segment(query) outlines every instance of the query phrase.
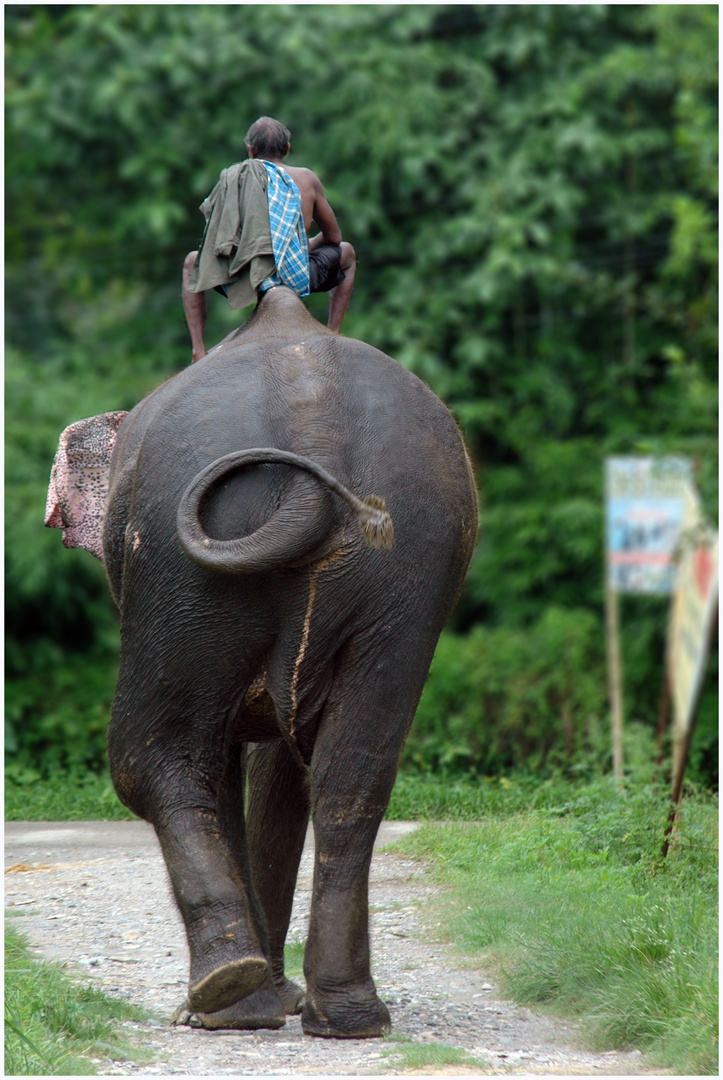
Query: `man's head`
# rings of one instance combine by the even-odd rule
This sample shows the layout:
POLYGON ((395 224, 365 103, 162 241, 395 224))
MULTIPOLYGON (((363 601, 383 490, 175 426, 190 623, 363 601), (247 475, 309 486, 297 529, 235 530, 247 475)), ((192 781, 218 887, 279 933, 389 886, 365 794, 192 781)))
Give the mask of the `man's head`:
POLYGON ((290 151, 290 132, 285 126, 273 118, 264 116, 258 119, 249 129, 245 137, 245 144, 250 156, 265 159, 283 158, 290 151))

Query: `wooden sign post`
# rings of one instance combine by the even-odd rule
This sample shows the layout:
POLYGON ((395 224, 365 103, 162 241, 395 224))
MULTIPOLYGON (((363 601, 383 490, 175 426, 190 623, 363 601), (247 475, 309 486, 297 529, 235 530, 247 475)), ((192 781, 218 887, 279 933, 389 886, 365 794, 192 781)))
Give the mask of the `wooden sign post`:
POLYGON ((619 629, 619 607, 618 594, 607 581, 606 586, 606 624, 609 696, 611 711, 611 724, 613 775, 617 781, 622 780, 623 774, 623 677, 619 629))

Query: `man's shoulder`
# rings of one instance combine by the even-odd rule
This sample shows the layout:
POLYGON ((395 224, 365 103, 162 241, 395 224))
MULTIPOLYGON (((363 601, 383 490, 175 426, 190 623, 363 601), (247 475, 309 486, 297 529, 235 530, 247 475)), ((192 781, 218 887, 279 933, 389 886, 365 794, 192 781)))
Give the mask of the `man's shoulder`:
POLYGON ((284 170, 298 183, 300 181, 308 186, 313 185, 321 186, 321 183, 317 175, 310 169, 303 167, 284 165, 284 170))

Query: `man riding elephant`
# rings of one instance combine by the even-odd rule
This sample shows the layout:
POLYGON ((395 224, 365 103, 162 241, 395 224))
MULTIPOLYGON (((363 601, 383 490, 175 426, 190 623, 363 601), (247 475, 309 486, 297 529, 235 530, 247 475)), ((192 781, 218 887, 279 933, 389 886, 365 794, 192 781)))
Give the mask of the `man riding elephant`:
POLYGON ((188 991, 174 1020, 210 1028, 277 1028, 299 1010, 305 1035, 329 1038, 376 1038, 390 1029, 390 1015, 372 979, 368 910, 369 871, 374 841, 394 785, 399 759, 440 633, 459 595, 478 531, 474 476, 456 422, 430 389, 401 365, 365 343, 333 333, 315 320, 291 289, 277 287, 264 292, 252 317, 198 363, 183 368, 130 411, 77 421, 62 434, 49 488, 46 525, 62 528, 66 546, 85 546, 103 560, 121 620, 120 669, 107 741, 112 780, 121 801, 155 828, 187 935, 190 957, 188 991), (315 836, 315 866, 302 989, 284 975, 284 951, 299 863, 310 816, 315 836))
POLYGON ((314 292, 329 292, 328 328, 338 333, 350 301, 357 261, 352 245, 342 240, 338 223, 318 177, 310 169, 285 166, 283 159, 291 150, 289 130, 271 117, 261 117, 251 126, 244 140, 250 158, 223 171, 215 188, 201 206, 207 223, 200 249, 189 253, 184 262, 182 300, 192 343, 192 363, 207 355, 202 336, 206 318, 206 290, 213 289, 228 297, 231 309, 247 306, 274 286, 285 285, 302 297, 314 292), (307 238, 313 222, 321 230, 313 237, 307 238))

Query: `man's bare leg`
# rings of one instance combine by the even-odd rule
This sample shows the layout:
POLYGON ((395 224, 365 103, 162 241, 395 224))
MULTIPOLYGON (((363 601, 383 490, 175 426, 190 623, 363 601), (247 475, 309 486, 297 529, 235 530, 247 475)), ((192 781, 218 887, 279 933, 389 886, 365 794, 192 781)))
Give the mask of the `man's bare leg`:
POLYGON ((192 343, 192 362, 196 362, 206 355, 206 351, 203 341, 203 333, 206 320, 207 306, 205 292, 190 292, 189 287, 191 271, 195 265, 198 255, 196 250, 187 255, 183 265, 182 286, 182 303, 192 343))
POLYGON ((329 292, 329 304, 328 329, 338 332, 349 305, 353 288, 356 266, 356 256, 352 245, 346 242, 341 243, 341 269, 345 275, 343 281, 329 292))

